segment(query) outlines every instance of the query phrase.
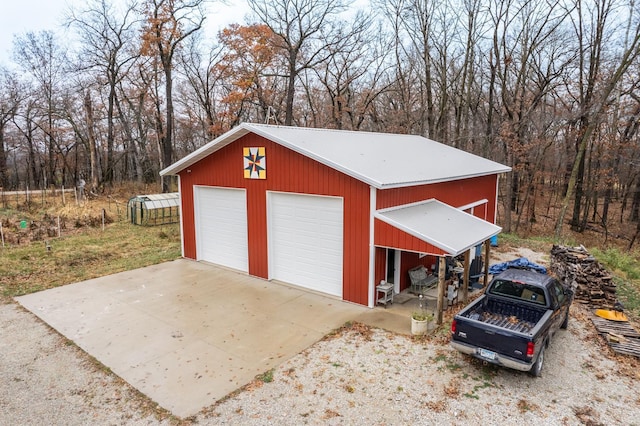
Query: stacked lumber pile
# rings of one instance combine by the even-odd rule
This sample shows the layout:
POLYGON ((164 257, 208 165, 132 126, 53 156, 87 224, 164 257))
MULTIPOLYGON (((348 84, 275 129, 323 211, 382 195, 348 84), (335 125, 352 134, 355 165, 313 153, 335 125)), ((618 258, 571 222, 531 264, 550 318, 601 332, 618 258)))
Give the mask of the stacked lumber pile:
POLYGON ((562 283, 573 290, 575 295, 575 301, 601 308, 611 308, 617 300, 616 295, 616 285, 608 271, 592 256, 588 252, 583 246, 573 247, 554 245, 551 251, 551 270, 562 283))

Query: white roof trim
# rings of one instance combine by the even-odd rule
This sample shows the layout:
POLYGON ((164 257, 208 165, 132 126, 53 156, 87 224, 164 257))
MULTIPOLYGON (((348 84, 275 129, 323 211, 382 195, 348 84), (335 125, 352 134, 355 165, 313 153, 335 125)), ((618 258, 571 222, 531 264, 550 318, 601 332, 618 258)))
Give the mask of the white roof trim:
POLYGON ((242 125, 241 125, 220 136, 212 141, 209 142, 195 151, 160 171, 161 176, 177 174, 179 172, 204 158, 216 151, 251 132, 242 125))
POLYGON ((421 240, 438 247, 449 255, 456 256, 500 233, 502 228, 435 199, 378 210, 374 213, 374 217, 421 240))
POLYGON ((378 189, 394 188, 442 182, 503 173, 512 170, 509 167, 458 149, 416 135, 407 135, 305 128, 243 123, 161 171, 161 175, 176 174, 248 133, 254 133, 341 172, 378 189))
POLYGON ((473 208, 488 203, 488 200, 486 199, 482 199, 475 202, 474 202, 458 207, 459 210, 465 210, 473 208))

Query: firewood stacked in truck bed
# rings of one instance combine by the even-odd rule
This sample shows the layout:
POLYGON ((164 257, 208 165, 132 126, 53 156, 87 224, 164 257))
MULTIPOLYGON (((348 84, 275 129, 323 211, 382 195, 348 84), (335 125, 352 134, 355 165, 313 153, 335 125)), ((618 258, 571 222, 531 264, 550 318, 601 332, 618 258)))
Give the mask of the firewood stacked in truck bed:
POLYGON ((582 246, 578 247, 571 247, 554 245, 551 250, 551 270, 564 285, 574 290, 576 301, 596 307, 612 307, 616 301, 616 285, 608 271, 582 246))
POLYGON ((528 333, 537 325, 534 323, 519 319, 515 316, 509 316, 497 313, 483 312, 479 317, 480 320, 486 323, 509 329, 510 330, 524 333, 528 333))

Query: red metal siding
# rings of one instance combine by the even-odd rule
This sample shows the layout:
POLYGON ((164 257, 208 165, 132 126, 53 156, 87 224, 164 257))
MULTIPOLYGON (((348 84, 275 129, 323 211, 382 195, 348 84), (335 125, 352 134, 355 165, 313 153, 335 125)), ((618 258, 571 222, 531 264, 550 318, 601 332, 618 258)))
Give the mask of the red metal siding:
MULTIPOLYGON (((497 175, 491 175, 434 184, 384 190, 378 191, 376 201, 377 209, 381 209, 406 204, 422 201, 434 198, 455 207, 470 204, 483 199, 489 200, 486 204, 474 207, 474 216, 493 222, 495 212, 497 175)), ((375 232, 374 241, 375 245, 398 248, 403 250, 440 255, 446 254, 442 250, 375 218, 374 225, 375 232)))
POLYGON ((193 185, 200 185, 245 188, 247 192, 248 231, 249 235, 249 274, 268 279, 268 255, 267 232, 266 191, 278 191, 343 197, 344 202, 343 281, 343 299, 360 304, 368 304, 369 250, 369 187, 363 183, 255 134, 248 134, 179 173, 183 202, 182 220, 183 224, 185 256, 194 259, 196 255, 193 197, 193 185), (267 165, 266 180, 243 179, 243 147, 265 147, 267 165))
POLYGON ((474 209, 474 215, 482 218, 492 222, 495 214, 497 175, 484 176, 439 183, 409 187, 379 190, 376 199, 377 209, 381 209, 426 200, 433 198, 455 207, 466 205, 482 199, 487 199, 486 210, 479 206, 474 209))
POLYGON ((377 246, 391 247, 403 250, 412 251, 422 253, 427 253, 437 255, 445 255, 444 251, 413 236, 390 225, 378 219, 374 219, 374 244, 377 246))

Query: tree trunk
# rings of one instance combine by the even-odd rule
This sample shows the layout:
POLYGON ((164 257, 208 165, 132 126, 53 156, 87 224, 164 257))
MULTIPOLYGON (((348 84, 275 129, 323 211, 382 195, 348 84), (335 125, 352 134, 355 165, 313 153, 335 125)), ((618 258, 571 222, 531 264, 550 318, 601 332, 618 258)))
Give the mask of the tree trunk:
POLYGON ((114 136, 114 108, 116 93, 115 81, 111 81, 109 85, 109 90, 107 110, 107 146, 106 165, 103 180, 106 184, 112 185, 114 178, 114 143, 115 145, 114 136))
MULTIPOLYGON (((172 97, 172 72, 171 63, 164 63, 165 81, 166 113, 165 132, 162 139, 162 148, 163 152, 162 159, 163 163, 160 168, 167 167, 172 164, 173 150, 172 136, 173 130, 173 113, 174 115, 172 97)), ((166 193, 171 191, 171 178, 168 176, 164 176, 162 183, 162 192, 166 193)))
POLYGON ((583 186, 584 175, 585 167, 585 151, 583 151, 580 160, 575 178, 575 193, 573 211, 572 218, 570 224, 572 230, 576 231, 580 231, 580 217, 582 209, 582 200, 584 195, 583 186))
POLYGON ((88 90, 85 96, 84 103, 87 121, 88 135, 88 145, 90 157, 90 190, 95 191, 98 187, 99 182, 97 162, 97 157, 95 140, 93 111, 91 97, 88 90))
POLYGON ((5 125, 4 121, 0 121, 0 187, 4 188, 8 188, 7 164, 6 157, 6 152, 4 146, 4 131, 5 125))

